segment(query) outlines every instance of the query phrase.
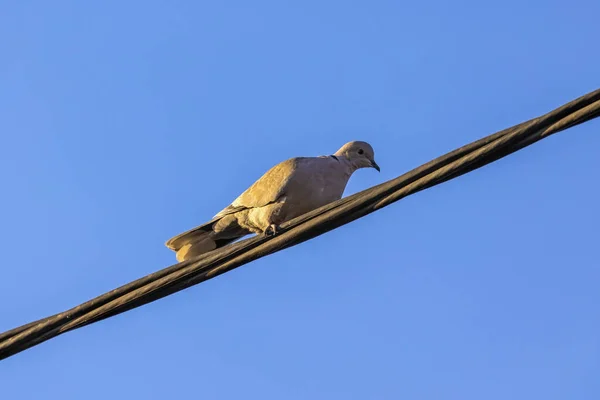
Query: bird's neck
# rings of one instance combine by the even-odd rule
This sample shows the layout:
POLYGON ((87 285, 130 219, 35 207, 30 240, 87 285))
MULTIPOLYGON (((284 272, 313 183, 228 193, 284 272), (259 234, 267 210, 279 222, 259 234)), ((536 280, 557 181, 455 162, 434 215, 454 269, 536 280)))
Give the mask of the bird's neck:
POLYGON ((358 167, 354 165, 350 159, 343 155, 339 154, 335 154, 331 156, 333 158, 343 166, 345 171, 348 178, 358 169, 358 167))

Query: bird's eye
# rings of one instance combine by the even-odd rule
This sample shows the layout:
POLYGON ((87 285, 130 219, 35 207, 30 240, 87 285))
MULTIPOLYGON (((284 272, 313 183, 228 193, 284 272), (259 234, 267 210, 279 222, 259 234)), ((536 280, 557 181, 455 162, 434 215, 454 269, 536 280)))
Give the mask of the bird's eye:
POLYGON ((359 149, 358 152, 359 155, 361 155, 365 152, 364 151, 363 149, 359 149))

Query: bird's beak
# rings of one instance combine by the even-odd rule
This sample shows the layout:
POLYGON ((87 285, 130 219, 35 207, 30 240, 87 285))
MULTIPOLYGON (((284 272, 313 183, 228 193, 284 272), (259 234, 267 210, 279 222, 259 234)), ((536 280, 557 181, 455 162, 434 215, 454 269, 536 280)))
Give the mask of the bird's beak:
POLYGON ((379 172, 380 172, 380 168, 378 164, 373 160, 369 160, 371 164, 371 168, 372 167, 378 171, 379 172))

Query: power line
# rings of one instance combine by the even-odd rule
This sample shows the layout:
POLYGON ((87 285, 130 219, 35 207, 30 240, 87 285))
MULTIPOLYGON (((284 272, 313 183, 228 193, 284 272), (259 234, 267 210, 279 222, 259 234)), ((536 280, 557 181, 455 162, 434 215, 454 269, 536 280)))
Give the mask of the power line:
POLYGON ((0 360, 18 353, 61 334, 133 309, 222 274, 257 259, 313 238, 389 205, 405 197, 462 175, 486 165, 558 132, 600 116, 600 89, 589 93, 549 113, 488 136, 446 154, 394 179, 329 204, 299 217, 282 225, 281 233, 271 237, 257 236, 229 245, 193 259, 168 267, 113 290, 64 312, 21 326, 0 334, 0 360))

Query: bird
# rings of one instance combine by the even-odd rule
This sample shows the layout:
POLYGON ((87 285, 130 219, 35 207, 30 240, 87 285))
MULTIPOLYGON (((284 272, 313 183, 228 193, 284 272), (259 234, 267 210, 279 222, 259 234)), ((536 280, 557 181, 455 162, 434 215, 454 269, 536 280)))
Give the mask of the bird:
POLYGON ((294 157, 281 162, 271 168, 227 206, 206 223, 173 237, 165 242, 166 247, 175 252, 177 261, 182 262, 224 246, 248 234, 276 235, 279 230, 279 225, 283 223, 341 198, 348 182, 354 172, 362 168, 373 168, 380 172, 380 167, 375 161, 373 147, 365 141, 352 141, 345 144, 333 154, 313 157, 294 157))

